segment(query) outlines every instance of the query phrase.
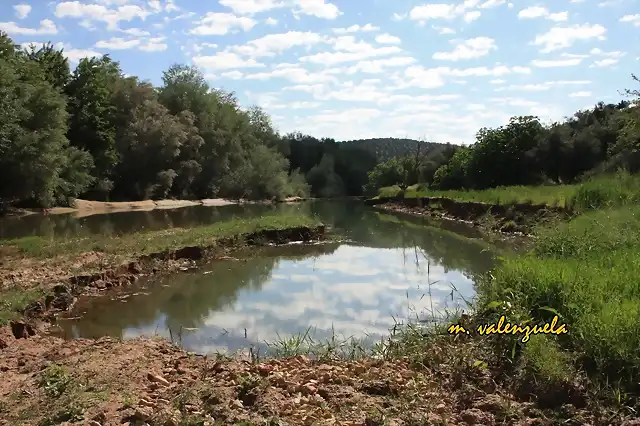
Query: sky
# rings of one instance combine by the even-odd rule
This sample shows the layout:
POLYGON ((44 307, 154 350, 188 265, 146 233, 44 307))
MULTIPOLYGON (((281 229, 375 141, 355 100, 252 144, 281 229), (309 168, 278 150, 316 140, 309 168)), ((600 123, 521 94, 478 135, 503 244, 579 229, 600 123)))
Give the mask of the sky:
POLYGON ((630 73, 640 73, 640 0, 432 0, 299 0, 98 0, 86 1, 0 0, 0 28, 20 44, 51 42, 63 48, 73 67, 81 57, 108 54, 120 63, 124 73, 161 85, 162 72, 175 63, 195 65, 202 70, 211 86, 234 92, 244 108, 256 104, 267 110, 280 132, 300 131, 315 136, 345 140, 375 137, 406 137, 460 144, 472 144, 480 127, 496 127, 507 123, 513 115, 536 115, 545 122, 561 119, 600 101, 617 102, 623 99, 620 91, 634 86, 630 73))

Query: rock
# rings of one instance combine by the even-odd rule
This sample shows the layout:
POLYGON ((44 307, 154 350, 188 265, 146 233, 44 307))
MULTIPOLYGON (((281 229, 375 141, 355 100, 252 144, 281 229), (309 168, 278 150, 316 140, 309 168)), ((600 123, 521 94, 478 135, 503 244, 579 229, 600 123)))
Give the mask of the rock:
POLYGON ((36 334, 36 333, 32 326, 23 322, 11 321, 10 325, 12 333, 16 339, 25 338, 25 339, 36 334))
POLYGON ((489 425, 494 423, 494 417, 492 414, 484 412, 476 408, 472 408, 463 411, 460 415, 461 419, 469 425, 489 425))
POLYGON ((98 421, 92 420, 91 420, 86 424, 89 426, 101 426, 101 425, 98 421))
POLYGON ((154 382, 164 386, 169 386, 170 383, 164 378, 158 375, 155 375, 151 373, 148 373, 147 376, 148 380, 151 380, 149 381, 154 382))
POLYGON ((8 347, 8 345, 4 340, 0 338, 0 349, 4 349, 8 347))
POLYGON ((152 417, 152 410, 148 408, 142 408, 142 407, 136 409, 132 420, 143 421, 147 421, 151 419, 152 417))
POLYGON ((157 405, 153 402, 147 400, 143 398, 139 401, 139 405, 147 407, 150 407, 155 408, 156 406, 157 405))
POLYGON ((128 265, 128 271, 133 274, 139 274, 142 272, 142 268, 140 266, 137 262, 130 262, 128 265))

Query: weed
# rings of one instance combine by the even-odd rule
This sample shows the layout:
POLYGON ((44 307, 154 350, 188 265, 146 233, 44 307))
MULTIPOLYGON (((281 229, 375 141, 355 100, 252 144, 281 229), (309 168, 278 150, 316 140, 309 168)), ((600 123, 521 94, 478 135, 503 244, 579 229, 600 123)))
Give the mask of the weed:
POLYGON ((56 398, 63 394, 71 382, 71 377, 65 368, 56 364, 52 364, 42 371, 38 382, 38 385, 43 388, 45 392, 49 397, 56 398))

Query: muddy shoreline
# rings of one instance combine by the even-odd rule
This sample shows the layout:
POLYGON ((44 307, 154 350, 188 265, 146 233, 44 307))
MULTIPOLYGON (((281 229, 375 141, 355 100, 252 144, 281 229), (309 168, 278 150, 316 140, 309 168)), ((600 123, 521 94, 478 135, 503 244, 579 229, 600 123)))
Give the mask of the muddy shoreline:
MULTIPOLYGON (((206 246, 189 246, 141 255, 130 259, 114 267, 107 267, 88 273, 68 276, 51 272, 48 281, 39 282, 39 289, 46 291, 42 297, 30 303, 20 312, 22 319, 10 322, 11 332, 15 338, 27 338, 55 323, 56 317, 70 310, 79 296, 98 294, 110 288, 124 286, 134 283, 141 277, 161 273, 167 273, 194 268, 197 263, 227 258, 235 251, 248 246, 281 245, 296 241, 308 242, 324 240, 327 236, 325 224, 314 227, 299 227, 284 229, 265 230, 216 240, 213 244, 206 246)), ((15 288, 28 287, 29 283, 21 282, 20 276, 2 283, 15 288)))
POLYGON ((565 208, 542 205, 513 203, 502 205, 474 202, 463 202, 441 197, 407 198, 397 197, 389 197, 365 200, 365 204, 388 211, 416 216, 427 217, 464 223, 485 231, 510 236, 519 236, 530 237, 535 227, 546 222, 560 219, 565 221, 572 216, 571 212, 565 208))

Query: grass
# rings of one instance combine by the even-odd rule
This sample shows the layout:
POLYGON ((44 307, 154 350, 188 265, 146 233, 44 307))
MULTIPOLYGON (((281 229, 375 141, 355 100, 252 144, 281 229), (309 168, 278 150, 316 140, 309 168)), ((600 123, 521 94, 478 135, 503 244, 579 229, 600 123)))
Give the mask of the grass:
MULTIPOLYGON (((533 204, 566 207, 578 213, 593 209, 632 204, 640 201, 640 177, 624 172, 620 172, 614 175, 597 176, 583 183, 570 185, 520 186, 499 187, 485 190, 452 190, 446 191, 432 190, 421 184, 410 186, 404 196, 408 198, 431 197, 442 197, 462 201, 481 202, 495 204, 528 203, 533 204)), ((380 188, 378 198, 399 196, 402 190, 397 186, 380 188)))
POLYGON ((557 339, 558 347, 542 346, 539 351, 529 353, 534 365, 560 363, 566 366, 555 370, 564 370, 568 373, 575 368, 583 371, 594 378, 602 377, 607 383, 615 383, 632 392, 640 390, 637 382, 640 372, 640 280, 640 208, 626 206, 608 210, 596 210, 577 217, 568 223, 559 224, 555 229, 541 230, 533 251, 523 256, 507 258, 502 266, 493 272, 493 277, 481 285, 481 293, 486 301, 508 303, 515 308, 520 318, 535 321, 549 321, 551 315, 557 313, 569 329, 569 334, 557 339))
MULTIPOLYGON (((572 210, 576 215, 569 221, 537 226, 531 252, 506 255, 502 264, 477 283, 478 297, 474 304, 476 322, 495 322, 502 314, 512 323, 537 324, 550 321, 555 314, 568 327, 568 334, 558 336, 536 335, 527 343, 522 343, 519 336, 494 336, 488 340, 491 344, 490 364, 507 366, 507 376, 523 385, 535 383, 539 395, 550 387, 560 387, 583 379, 593 394, 605 394, 611 400, 622 404, 637 400, 640 386, 640 259, 640 176, 621 172, 614 175, 598 176, 576 185, 498 188, 485 191, 430 191, 415 187, 408 189, 406 196, 440 196, 462 201, 477 201, 494 203, 527 202, 562 205, 572 210)), ((381 196, 392 194, 395 188, 381 189, 381 196)), ((406 342, 400 351, 412 353, 406 342)))
POLYGON ((190 228, 176 228, 165 230, 142 232, 122 235, 116 238, 111 236, 97 235, 85 238, 73 238, 69 239, 42 237, 29 237, 0 241, 0 247, 9 252, 13 251, 30 257, 41 258, 49 258, 61 255, 72 255, 92 251, 97 251, 125 256, 155 252, 191 246, 210 245, 215 239, 238 236, 243 234, 266 230, 283 229, 304 226, 313 226, 318 224, 318 220, 312 217, 296 214, 269 214, 263 216, 247 219, 234 219, 209 225, 190 228))
POLYGON ((39 289, 9 289, 7 290, 0 290, 0 326, 8 324, 11 320, 15 320, 19 318, 21 314, 20 313, 28 304, 44 295, 43 291, 39 289))

